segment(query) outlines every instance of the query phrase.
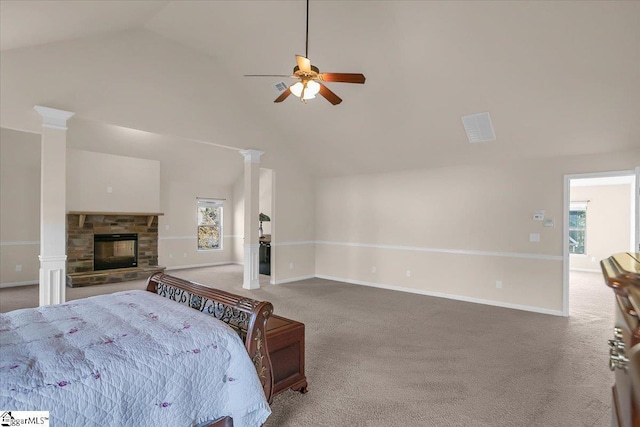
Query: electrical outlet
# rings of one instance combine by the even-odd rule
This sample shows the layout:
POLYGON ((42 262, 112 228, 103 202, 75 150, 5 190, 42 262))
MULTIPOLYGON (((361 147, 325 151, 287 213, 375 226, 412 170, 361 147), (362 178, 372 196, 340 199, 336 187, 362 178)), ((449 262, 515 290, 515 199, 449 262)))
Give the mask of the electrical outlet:
POLYGON ((406 276, 409 277, 411 277, 411 271, 409 270, 406 271, 406 276))
POLYGON ((376 266, 372 266, 371 268, 371 272, 374 273, 378 272, 377 271, 377 270, 376 266))
POLYGON ((107 193, 113 193, 113 188, 110 186, 108 186, 107 189, 107 193))
POLYGON ((165 230, 169 230, 170 229, 170 225, 165 225, 165 230))
POLYGON ((170 260, 171 259, 173 258, 173 254, 170 253, 168 256, 170 260))
POLYGON ((289 267, 291 270, 294 269, 294 264, 292 261, 289 266, 289 267))
POLYGON ((497 280, 496 283, 496 287, 497 289, 501 289, 503 288, 503 284, 501 280, 497 280))
POLYGON ((183 257, 186 258, 187 258, 187 253, 185 253, 187 252, 183 253, 183 257))
POLYGON ((15 271, 17 272, 21 272, 22 270, 22 265, 18 264, 15 267, 15 271))

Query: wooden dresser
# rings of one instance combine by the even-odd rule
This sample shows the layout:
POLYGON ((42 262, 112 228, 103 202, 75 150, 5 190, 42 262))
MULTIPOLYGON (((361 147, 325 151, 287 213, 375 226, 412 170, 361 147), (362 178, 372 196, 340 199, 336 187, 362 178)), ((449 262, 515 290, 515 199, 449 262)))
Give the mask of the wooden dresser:
POLYGON ((640 253, 619 253, 601 261, 601 268, 607 285, 613 289, 615 297, 615 323, 613 333, 613 339, 609 340, 609 365, 615 376, 615 381, 612 391, 612 426, 621 427, 640 427, 640 253))

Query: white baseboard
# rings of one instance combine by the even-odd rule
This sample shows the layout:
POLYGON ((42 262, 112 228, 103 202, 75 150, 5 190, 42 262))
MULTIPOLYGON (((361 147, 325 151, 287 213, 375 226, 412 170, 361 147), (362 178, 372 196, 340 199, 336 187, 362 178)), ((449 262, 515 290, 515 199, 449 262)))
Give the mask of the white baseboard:
POLYGON ((321 279, 332 280, 352 284, 372 287, 417 294, 455 300, 474 303, 500 307, 519 310, 564 317, 564 313, 560 310, 553 310, 536 307, 520 305, 497 301, 480 299, 476 298, 429 291, 411 288, 361 281, 321 275, 315 276, 321 279))
POLYGON ((603 272, 599 269, 595 269, 577 268, 570 268, 570 271, 586 272, 595 273, 601 273, 603 272))
POLYGON ((39 282, 39 280, 34 280, 30 281, 16 282, 0 283, 0 289, 5 288, 16 287, 20 286, 37 285, 39 282))
POLYGON ((287 279, 277 280, 271 280, 270 283, 272 285, 277 285, 287 283, 315 278, 317 276, 313 275, 304 275, 306 276, 301 276, 287 279))
POLYGON ((224 262, 208 263, 201 264, 185 265, 168 267, 164 270, 169 271, 187 269, 195 268, 208 267, 233 264, 232 262, 228 261, 222 261, 224 262))

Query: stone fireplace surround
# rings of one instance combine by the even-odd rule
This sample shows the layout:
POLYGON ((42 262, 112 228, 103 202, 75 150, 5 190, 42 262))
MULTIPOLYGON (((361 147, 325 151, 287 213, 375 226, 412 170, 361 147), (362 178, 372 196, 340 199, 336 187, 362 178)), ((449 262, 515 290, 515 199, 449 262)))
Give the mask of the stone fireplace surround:
POLYGON ((158 224, 157 217, 163 213, 130 213, 108 212, 67 212, 67 286, 75 287, 134 280, 146 278, 156 271, 163 271, 165 267, 158 266, 158 224), (94 234, 116 234, 119 233, 138 233, 138 267, 94 271, 93 267, 94 247, 94 234))

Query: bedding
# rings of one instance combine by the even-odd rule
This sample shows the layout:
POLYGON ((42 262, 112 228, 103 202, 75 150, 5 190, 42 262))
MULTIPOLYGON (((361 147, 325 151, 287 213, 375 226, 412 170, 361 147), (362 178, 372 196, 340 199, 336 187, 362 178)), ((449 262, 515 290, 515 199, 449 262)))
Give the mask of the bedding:
POLYGON ((198 311, 147 291, 127 291, 76 300, 63 304, 14 311, 0 315, 0 410, 33 410, 50 411, 51 426, 130 425, 195 425, 225 416, 232 416, 235 427, 261 425, 271 413, 254 366, 240 337, 230 326, 198 311))

